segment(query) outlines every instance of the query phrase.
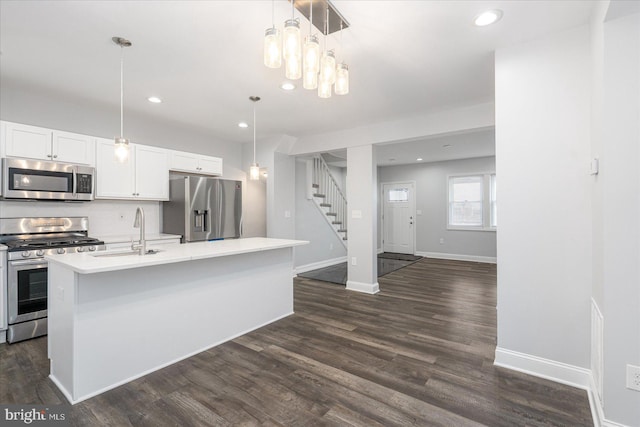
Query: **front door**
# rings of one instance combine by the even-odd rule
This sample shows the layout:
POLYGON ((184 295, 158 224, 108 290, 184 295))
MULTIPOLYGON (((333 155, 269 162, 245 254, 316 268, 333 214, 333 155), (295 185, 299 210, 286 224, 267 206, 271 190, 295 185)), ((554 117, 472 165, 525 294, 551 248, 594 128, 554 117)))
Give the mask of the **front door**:
POLYGON ((411 254, 415 254, 415 235, 414 231, 415 215, 415 198, 414 183, 409 182, 383 184, 383 199, 383 248, 384 252, 411 254))

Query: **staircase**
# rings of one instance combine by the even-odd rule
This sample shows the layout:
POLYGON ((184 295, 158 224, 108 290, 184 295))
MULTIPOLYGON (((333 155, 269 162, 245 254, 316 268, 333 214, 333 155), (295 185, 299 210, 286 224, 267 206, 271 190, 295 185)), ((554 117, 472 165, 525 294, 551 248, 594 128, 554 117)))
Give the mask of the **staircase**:
POLYGON ((346 198, 330 171, 328 166, 321 155, 316 155, 308 164, 308 172, 307 176, 310 182, 310 195, 316 205, 346 248, 347 244, 347 203, 346 198))

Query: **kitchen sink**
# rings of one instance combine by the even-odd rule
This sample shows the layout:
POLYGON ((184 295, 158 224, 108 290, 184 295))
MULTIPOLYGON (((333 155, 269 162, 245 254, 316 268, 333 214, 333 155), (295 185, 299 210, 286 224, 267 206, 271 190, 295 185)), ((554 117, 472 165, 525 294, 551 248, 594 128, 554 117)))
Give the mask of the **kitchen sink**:
MULTIPOLYGON (((126 250, 128 251, 108 252, 98 253, 91 255, 94 257, 111 257, 136 256, 140 256, 137 250, 135 251, 131 250, 126 250)), ((150 249, 144 255, 152 255, 160 252, 160 250, 150 249)))

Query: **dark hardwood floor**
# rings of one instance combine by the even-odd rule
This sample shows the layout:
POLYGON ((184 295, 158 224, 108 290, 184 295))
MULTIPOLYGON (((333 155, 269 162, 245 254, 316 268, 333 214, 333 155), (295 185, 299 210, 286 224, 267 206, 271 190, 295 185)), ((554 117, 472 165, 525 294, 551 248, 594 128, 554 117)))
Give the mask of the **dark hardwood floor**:
MULTIPOLYGON (((334 285, 308 279, 295 279, 295 315, 282 320, 74 406, 70 410, 73 426, 196 426, 253 425, 311 426, 316 425, 403 426, 592 426, 587 392, 493 366, 496 337, 496 270, 495 265, 426 259, 379 278, 381 292, 374 296, 347 291, 334 285)), ((10 345, 0 345, 0 403, 60 404, 66 400, 47 377, 46 338, 10 345)))

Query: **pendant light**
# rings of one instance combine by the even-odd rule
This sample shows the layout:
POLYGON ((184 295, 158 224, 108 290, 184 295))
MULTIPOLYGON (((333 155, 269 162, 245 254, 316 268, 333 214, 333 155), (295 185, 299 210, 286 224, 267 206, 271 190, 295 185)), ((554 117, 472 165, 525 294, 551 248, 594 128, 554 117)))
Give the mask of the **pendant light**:
POLYGON ((333 51, 326 48, 326 41, 328 36, 329 22, 329 10, 327 7, 325 25, 324 52, 320 64, 318 90, 318 96, 321 98, 331 98, 331 87, 335 81, 335 55, 333 51))
POLYGON ((299 20, 294 19, 294 4, 295 0, 292 0, 292 18, 285 21, 283 36, 283 56, 285 60, 285 72, 286 78, 293 80, 301 78, 302 67, 301 44, 300 25, 299 20))
POLYGON ((256 104, 261 98, 256 96, 252 96, 248 98, 254 103, 253 106, 253 162, 250 167, 249 176, 249 180, 259 180, 260 176, 260 169, 259 165, 256 161, 256 104))
MULTIPOLYGON (((336 69, 336 73, 335 90, 336 95, 345 95, 349 93, 349 74, 347 65, 344 61, 337 65, 336 69)), ((340 56, 343 57, 342 33, 343 29, 341 21, 340 30, 340 56)))
POLYGON ((304 64, 303 85, 304 89, 316 89, 318 84, 318 74, 320 66, 320 46, 317 37, 312 34, 313 20, 313 1, 309 1, 310 9, 309 15, 310 17, 309 34, 305 39, 303 50, 304 64))
POLYGON ((115 146, 115 156, 119 162, 124 163, 128 161, 129 155, 129 140, 124 137, 123 124, 123 103, 124 98, 123 79, 123 56, 124 48, 133 45, 130 41, 121 37, 113 37, 112 40, 115 44, 119 45, 121 49, 120 74, 120 136, 114 138, 115 146))
POLYGON ((274 0, 272 0, 272 27, 265 30, 264 47, 264 65, 270 68, 280 68, 282 60, 281 43, 280 31, 275 27, 274 10, 274 0))

